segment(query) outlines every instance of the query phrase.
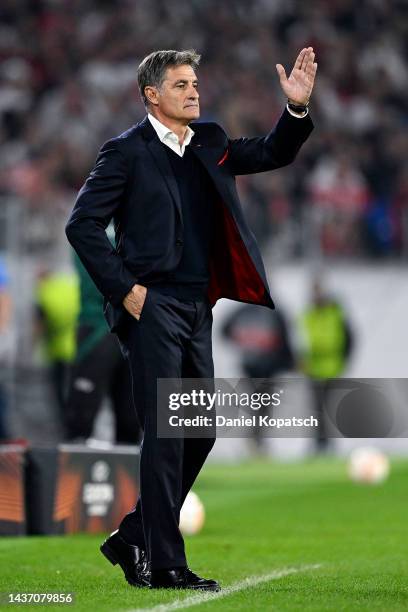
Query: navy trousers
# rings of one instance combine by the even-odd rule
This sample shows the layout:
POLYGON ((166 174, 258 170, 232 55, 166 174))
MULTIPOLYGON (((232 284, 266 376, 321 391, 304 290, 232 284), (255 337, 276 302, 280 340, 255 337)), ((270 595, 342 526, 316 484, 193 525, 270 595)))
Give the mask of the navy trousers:
POLYGON ((134 401, 140 423, 144 431, 141 453, 140 474, 140 496, 134 509, 125 516, 119 527, 119 532, 125 540, 146 550, 153 570, 187 566, 183 538, 179 529, 179 518, 182 505, 216 439, 215 438, 175 439, 157 437, 157 378, 213 378, 214 372, 212 354, 212 310, 208 301, 186 301, 161 293, 159 289, 150 287, 147 292, 140 320, 131 318, 126 335, 121 337, 122 348, 130 364, 134 401))

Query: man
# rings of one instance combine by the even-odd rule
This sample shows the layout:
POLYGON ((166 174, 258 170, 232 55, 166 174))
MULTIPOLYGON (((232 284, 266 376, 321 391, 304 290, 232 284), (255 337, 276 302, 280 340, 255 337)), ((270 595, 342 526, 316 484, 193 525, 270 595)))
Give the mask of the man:
MULTIPOLYGON (((243 374, 247 378, 251 393, 267 391, 273 394, 277 376, 293 368, 294 361, 287 324, 281 309, 267 309, 263 307, 245 304, 234 311, 224 324, 222 328, 222 333, 225 338, 232 342, 235 348, 239 351, 241 367, 243 374)), ((261 426, 257 425, 250 429, 253 450, 258 454, 265 453, 265 445, 261 426)), ((270 416, 270 407, 263 406, 256 412, 260 416, 270 416)))
POLYGON ((256 242, 245 222, 235 186, 235 175, 271 170, 289 164, 313 128, 307 107, 317 68, 311 47, 301 50, 289 79, 282 65, 276 65, 282 88, 293 109, 286 108, 274 131, 265 137, 229 139, 221 127, 214 123, 190 123, 200 117, 197 73, 200 56, 193 51, 157 51, 146 57, 138 68, 138 85, 149 115, 142 122, 103 145, 93 171, 81 190, 66 229, 68 238, 106 300, 106 316, 112 331, 117 333, 131 367, 134 396, 141 425, 144 431, 140 473, 140 497, 134 510, 125 516, 118 529, 102 546, 102 552, 114 563, 120 564, 129 583, 136 585, 148 584, 153 588, 182 588, 219 590, 218 582, 198 577, 187 566, 183 540, 178 527, 181 506, 214 443, 213 439, 170 439, 157 437, 156 382, 158 378, 213 378, 211 337, 212 319, 211 307, 221 297, 273 307, 262 261, 256 242), (113 216, 117 247, 113 249, 104 231, 113 216), (148 578, 144 572, 147 553, 151 571, 148 578))
POLYGON ((48 365, 52 385, 58 409, 58 419, 62 429, 64 428, 66 401, 71 366, 75 356, 76 342, 75 336, 76 322, 79 310, 79 290, 76 275, 53 271, 45 265, 38 274, 35 299, 36 299, 34 318, 34 333, 36 340, 42 341, 42 348, 48 365))
POLYGON ((304 346, 300 367, 310 379, 314 406, 318 422, 316 445, 316 452, 326 451, 329 443, 327 432, 325 404, 329 400, 332 389, 332 381, 341 376, 346 368, 352 351, 354 338, 347 314, 342 305, 330 295, 319 280, 315 279, 312 285, 311 303, 301 317, 300 328, 304 346))

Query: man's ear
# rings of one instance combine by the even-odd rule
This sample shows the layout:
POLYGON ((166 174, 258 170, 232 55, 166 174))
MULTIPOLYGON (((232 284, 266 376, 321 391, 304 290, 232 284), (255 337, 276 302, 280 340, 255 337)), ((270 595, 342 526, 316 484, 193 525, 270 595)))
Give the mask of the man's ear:
POLYGON ((149 103, 153 105, 157 105, 158 103, 158 91, 156 87, 150 86, 146 86, 144 90, 144 93, 149 103))

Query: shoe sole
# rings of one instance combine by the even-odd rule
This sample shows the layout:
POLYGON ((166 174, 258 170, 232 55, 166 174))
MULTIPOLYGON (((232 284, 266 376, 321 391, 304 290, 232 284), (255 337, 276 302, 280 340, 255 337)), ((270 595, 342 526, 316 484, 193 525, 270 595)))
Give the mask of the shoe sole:
POLYGON ((149 585, 150 590, 151 589, 167 589, 182 590, 187 590, 206 591, 217 592, 221 591, 221 587, 218 585, 213 585, 205 587, 193 586, 172 586, 174 585, 165 586, 159 585, 161 586, 155 586, 149 585))
POLYGON ((114 550, 106 543, 105 543, 100 546, 100 551, 113 566, 119 564, 124 573, 126 581, 132 586, 139 587, 139 588, 151 586, 146 582, 137 582, 127 576, 125 569, 122 566, 114 550))

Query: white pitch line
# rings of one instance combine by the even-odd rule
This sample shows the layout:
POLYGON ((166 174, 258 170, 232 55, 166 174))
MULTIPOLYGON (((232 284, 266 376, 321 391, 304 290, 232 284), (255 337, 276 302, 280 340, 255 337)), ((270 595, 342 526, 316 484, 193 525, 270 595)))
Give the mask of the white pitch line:
POLYGON ((138 608, 127 610, 125 612, 170 612, 199 605, 206 602, 224 598, 234 593, 248 589, 269 581, 279 579, 290 575, 320 568, 320 564, 313 565, 304 565, 297 568, 293 567, 284 568, 277 570, 265 575, 247 577, 241 581, 224 588, 218 592, 202 592, 183 599, 179 599, 167 604, 161 604, 148 608, 138 608))

